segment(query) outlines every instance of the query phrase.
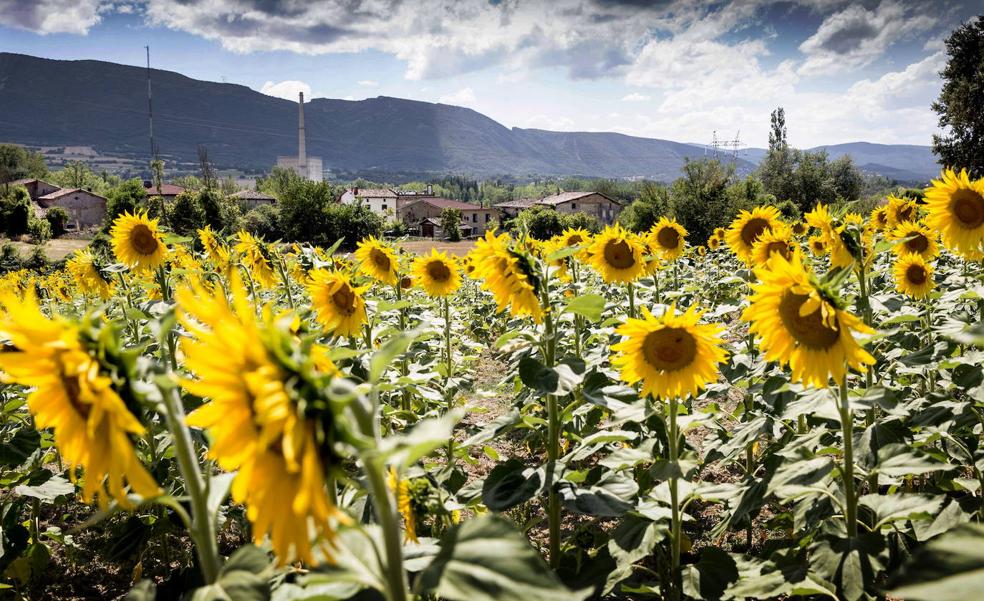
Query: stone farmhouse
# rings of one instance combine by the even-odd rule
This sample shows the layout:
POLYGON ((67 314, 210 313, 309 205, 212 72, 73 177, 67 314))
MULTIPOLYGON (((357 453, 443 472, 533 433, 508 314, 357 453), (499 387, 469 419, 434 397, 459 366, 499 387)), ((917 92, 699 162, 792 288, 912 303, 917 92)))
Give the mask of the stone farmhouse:
POLYGON ((562 192, 557 194, 538 199, 520 199, 496 204, 495 207, 504 218, 513 218, 520 212, 535 205, 550 207, 561 213, 568 214, 579 212, 594 217, 603 225, 609 225, 613 223, 623 207, 620 203, 604 194, 595 192, 562 192))
POLYGON ((87 190, 75 188, 61 188, 39 179, 23 179, 11 182, 11 185, 18 185, 26 188, 34 206, 35 213, 39 216, 43 216, 48 210, 54 207, 60 207, 68 213, 70 221, 66 224, 69 229, 83 230, 101 225, 105 217, 107 198, 87 190))
POLYGON ((466 237, 483 235, 487 229, 497 224, 497 214, 495 209, 474 204, 438 197, 418 197, 399 207, 397 211, 397 217, 413 229, 418 235, 434 237, 441 237, 440 224, 441 213, 448 208, 460 210, 462 216, 460 228, 462 236, 466 237))

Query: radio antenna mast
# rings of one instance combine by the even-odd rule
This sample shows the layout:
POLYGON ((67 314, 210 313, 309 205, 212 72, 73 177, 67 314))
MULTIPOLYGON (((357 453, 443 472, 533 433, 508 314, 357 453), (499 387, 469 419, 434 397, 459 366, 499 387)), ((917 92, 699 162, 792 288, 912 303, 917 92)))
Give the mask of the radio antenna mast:
POLYGON ((151 160, 157 160, 158 156, 158 152, 154 137, 153 119, 152 98, 151 70, 150 63, 150 51, 149 46, 145 46, 146 51, 147 71, 147 78, 148 112, 149 128, 149 133, 151 160))

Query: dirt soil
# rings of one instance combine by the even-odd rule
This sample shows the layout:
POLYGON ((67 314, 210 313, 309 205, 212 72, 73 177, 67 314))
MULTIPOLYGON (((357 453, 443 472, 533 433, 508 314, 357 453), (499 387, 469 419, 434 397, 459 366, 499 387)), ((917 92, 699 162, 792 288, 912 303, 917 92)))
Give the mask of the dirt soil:
POLYGON ((464 240, 457 242, 452 242, 444 240, 423 240, 410 240, 399 243, 399 246, 406 250, 415 254, 427 254, 433 248, 440 252, 446 252, 453 255, 459 256, 463 256, 473 248, 476 243, 472 240, 464 240))
MULTIPOLYGON (((59 238, 48 241, 44 246, 45 253, 50 260, 56 261, 61 260, 75 251, 85 247, 89 244, 90 240, 82 238, 77 239, 71 238, 59 238)), ((26 242, 10 241, 18 251, 22 257, 28 256, 33 250, 35 246, 26 242)), ((7 239, 0 239, 0 245, 7 242, 7 239)))

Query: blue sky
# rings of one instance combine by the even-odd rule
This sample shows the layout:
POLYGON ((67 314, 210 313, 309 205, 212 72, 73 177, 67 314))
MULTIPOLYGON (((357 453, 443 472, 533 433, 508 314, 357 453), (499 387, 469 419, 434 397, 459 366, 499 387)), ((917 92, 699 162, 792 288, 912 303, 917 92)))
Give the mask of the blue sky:
POLYGON ((650 2, 639 0, 338 0, 326 3, 295 0, 155 0, 124 2, 99 0, 0 0, 0 50, 61 59, 97 59, 142 66, 145 45, 151 45, 153 66, 201 79, 238 83, 274 95, 295 98, 299 89, 316 97, 359 99, 383 95, 469 106, 508 126, 578 131, 610 131, 689 142, 708 142, 714 132, 730 138, 739 130, 746 145, 763 146, 767 140, 770 111, 779 104, 785 108, 791 143, 801 147, 861 140, 886 143, 928 144, 937 124, 929 105, 939 92, 938 72, 946 62, 942 41, 955 26, 983 11, 981 0, 843 2, 838 0, 800 0, 795 2, 662 0, 650 2))

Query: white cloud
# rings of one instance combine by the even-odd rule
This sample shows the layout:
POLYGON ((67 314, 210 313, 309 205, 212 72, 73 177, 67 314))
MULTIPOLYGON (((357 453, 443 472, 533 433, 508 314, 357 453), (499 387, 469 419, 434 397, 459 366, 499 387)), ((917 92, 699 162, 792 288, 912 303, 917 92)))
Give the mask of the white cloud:
POLYGON ((868 10, 857 4, 852 4, 840 11, 827 16, 813 35, 799 45, 799 50, 808 57, 799 69, 800 74, 827 74, 859 68, 868 65, 884 54, 892 44, 915 32, 924 32, 934 25, 937 19, 928 15, 913 14, 900 3, 890 0, 884 0, 874 10, 868 10))
POLYGON ((623 97, 621 101, 628 102, 642 102, 646 101, 651 100, 651 97, 647 95, 641 94, 637 92, 633 92, 623 97))
POLYGON ((266 81, 261 88, 260 92, 267 95, 294 101, 298 100, 298 94, 303 92, 306 99, 312 98, 310 85, 302 81, 292 80, 286 80, 280 82, 266 81))
POLYGON ((101 13, 106 3, 99 0, 0 0, 0 25, 31 31, 40 34, 67 33, 81 35, 86 35, 90 29, 101 21, 101 13))
POLYGON ((451 105, 468 105, 476 103, 476 96, 472 88, 467 87, 450 94, 440 96, 438 102, 451 105))
POLYGON ((376 87, 379 85, 377 81, 371 80, 362 80, 357 82, 359 86, 364 87, 376 87))

